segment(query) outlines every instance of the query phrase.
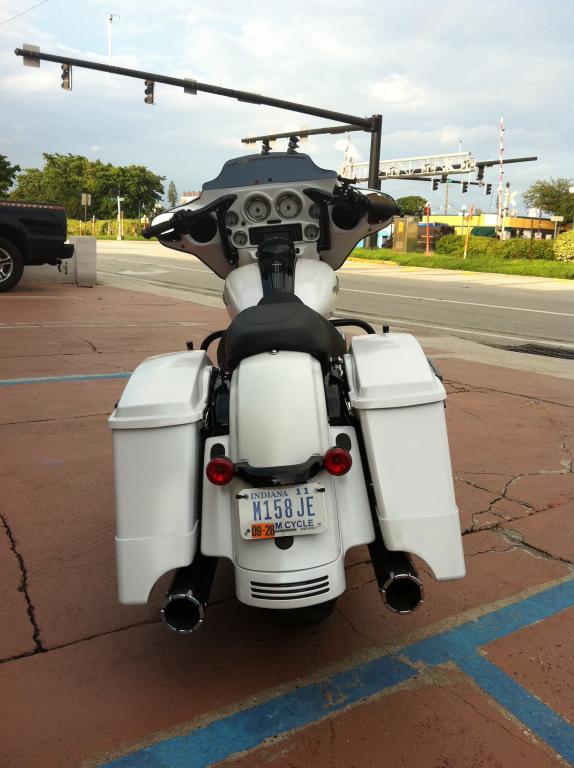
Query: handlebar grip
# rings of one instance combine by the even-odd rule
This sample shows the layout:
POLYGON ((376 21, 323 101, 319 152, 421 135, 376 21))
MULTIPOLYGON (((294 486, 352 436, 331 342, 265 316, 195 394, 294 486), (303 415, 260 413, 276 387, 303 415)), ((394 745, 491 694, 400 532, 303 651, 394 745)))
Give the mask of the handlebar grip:
POLYGON ((171 219, 155 225, 153 225, 142 231, 142 236, 147 239, 158 236, 163 233, 173 229, 172 219, 171 219))

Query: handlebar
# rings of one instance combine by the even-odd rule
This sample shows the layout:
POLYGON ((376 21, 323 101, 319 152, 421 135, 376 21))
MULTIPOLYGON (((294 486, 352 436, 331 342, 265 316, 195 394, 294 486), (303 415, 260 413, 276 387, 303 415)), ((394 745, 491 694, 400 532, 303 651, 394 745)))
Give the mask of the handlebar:
POLYGON ((216 214, 216 219, 220 232, 224 231, 224 223, 223 218, 227 210, 237 197, 236 195, 226 195, 201 208, 194 210, 184 209, 176 211, 171 218, 157 224, 153 225, 142 231, 143 237, 147 239, 159 236, 173 230, 180 235, 188 233, 194 224, 202 219, 206 221, 212 212, 216 214))
POLYGON ((175 228, 172 222, 173 217, 170 219, 142 230, 142 236, 147 239, 151 239, 153 237, 157 237, 162 234, 175 228))

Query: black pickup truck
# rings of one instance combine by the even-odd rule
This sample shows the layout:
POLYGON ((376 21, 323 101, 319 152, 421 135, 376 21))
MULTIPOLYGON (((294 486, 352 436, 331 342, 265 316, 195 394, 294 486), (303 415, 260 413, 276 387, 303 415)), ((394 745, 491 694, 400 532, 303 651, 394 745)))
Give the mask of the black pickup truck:
POLYGON ((67 221, 64 207, 56 204, 30 203, 0 200, 0 292, 9 290, 15 286, 22 277, 24 266, 45 264, 58 265, 65 259, 73 256, 74 246, 65 242, 67 237, 67 221))

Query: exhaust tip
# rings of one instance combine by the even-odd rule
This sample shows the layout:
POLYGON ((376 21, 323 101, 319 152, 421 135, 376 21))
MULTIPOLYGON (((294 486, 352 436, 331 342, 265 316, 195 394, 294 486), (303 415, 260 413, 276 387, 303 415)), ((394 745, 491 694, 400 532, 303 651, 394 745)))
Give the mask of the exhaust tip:
POLYGON ((424 600, 424 592, 422 583, 417 576, 412 573, 406 572, 401 573, 391 573, 391 574, 381 590, 385 597, 387 607, 393 612, 401 614, 408 614, 417 609, 424 600))
POLYGON ((161 617, 163 622, 173 631, 180 634, 189 634, 198 629, 204 621, 205 613, 203 604, 195 597, 191 591, 179 592, 169 594, 166 602, 161 611, 161 617))

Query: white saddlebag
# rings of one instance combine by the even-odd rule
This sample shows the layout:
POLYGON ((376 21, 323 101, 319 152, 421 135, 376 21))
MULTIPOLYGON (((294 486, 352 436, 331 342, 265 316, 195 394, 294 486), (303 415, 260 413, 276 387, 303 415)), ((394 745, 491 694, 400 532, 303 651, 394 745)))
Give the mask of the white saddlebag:
POLYGON ((207 401, 211 366, 205 351, 192 351, 152 357, 141 363, 132 375, 109 421, 113 434, 117 526, 116 546, 119 598, 122 603, 146 603, 153 586, 159 577, 168 571, 189 564, 195 555, 198 533, 197 478, 201 463, 199 426, 207 401))
POLYGON ((445 390, 430 366, 417 340, 409 334, 370 335, 355 337, 345 361, 350 390, 350 399, 360 418, 377 504, 382 535, 388 549, 408 552, 419 556, 427 562, 438 580, 461 578, 465 572, 459 517, 455 501, 450 458, 444 413, 445 390))

